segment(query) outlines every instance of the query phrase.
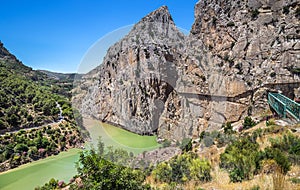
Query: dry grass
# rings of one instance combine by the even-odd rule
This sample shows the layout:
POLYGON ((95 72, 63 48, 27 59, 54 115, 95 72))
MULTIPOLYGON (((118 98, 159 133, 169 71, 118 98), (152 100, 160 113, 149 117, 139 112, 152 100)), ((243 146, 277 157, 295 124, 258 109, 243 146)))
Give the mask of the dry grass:
MULTIPOLYGON (((227 172, 217 167, 216 167, 212 173, 213 180, 211 182, 200 185, 201 187, 205 189, 232 190, 251 190, 254 186, 258 186, 261 190, 300 190, 300 184, 293 184, 289 181, 287 176, 283 175, 280 171, 276 171, 275 173, 271 174, 263 174, 263 173, 255 176, 252 180, 244 181, 240 183, 234 183, 230 182, 229 176, 227 172)), ((300 168, 295 169, 296 170, 300 168)))
MULTIPOLYGON (((218 148, 214 145, 198 152, 199 156, 208 160, 211 164, 213 168, 211 173, 212 177, 212 181, 206 183, 202 183, 191 181, 185 184, 180 186, 182 189, 189 190, 193 190, 202 188, 206 190, 250 190, 254 187, 259 187, 259 190, 300 190, 300 184, 295 184, 290 181, 290 178, 300 178, 300 166, 292 166, 291 171, 287 175, 283 175, 277 167, 273 168, 269 173, 265 173, 262 171, 259 175, 255 175, 253 179, 239 183, 231 183, 228 172, 224 170, 219 168, 219 162, 220 154, 224 152, 225 148, 226 147, 218 148)), ((270 128, 271 131, 262 134, 262 137, 258 137, 257 141, 260 146, 262 150, 271 145, 269 139, 272 138, 276 138, 282 136, 291 127, 283 127, 275 126, 271 129, 272 126, 266 126, 265 120, 254 127, 250 129, 243 131, 242 133, 251 133, 260 128, 264 130, 270 128)), ((171 189, 170 184, 162 183, 155 182, 151 176, 147 178, 147 183, 151 183, 152 187, 157 187, 163 190, 171 189)), ((293 128, 299 128, 300 124, 297 126, 293 126, 293 128)), ((292 133, 295 135, 300 135, 300 133, 292 133)))
MULTIPOLYGON (((208 190, 250 190, 257 185, 261 190, 300 190, 300 184, 294 184, 287 180, 291 177, 283 175, 278 169, 274 173, 268 174, 262 173, 255 176, 252 180, 244 181, 240 183, 232 183, 227 172, 215 165, 212 172, 212 181, 206 183, 202 183, 194 181, 190 181, 180 186, 183 190, 193 190, 201 188, 208 190)), ((172 190, 170 184, 164 183, 160 183, 155 181, 151 175, 146 178, 146 183, 149 183, 153 187, 158 188, 161 190, 172 190)), ((300 173, 300 166, 293 166, 291 172, 288 172, 295 174, 294 177, 300 173)))

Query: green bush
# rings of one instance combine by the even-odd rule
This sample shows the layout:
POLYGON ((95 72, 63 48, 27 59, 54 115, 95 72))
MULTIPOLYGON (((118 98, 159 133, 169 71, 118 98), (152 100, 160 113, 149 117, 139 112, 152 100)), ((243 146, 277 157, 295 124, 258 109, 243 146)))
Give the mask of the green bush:
POLYGON ((275 125, 275 121, 272 119, 267 121, 266 122, 266 126, 270 126, 275 125))
POLYGON ((164 147, 169 147, 171 145, 171 141, 167 139, 165 139, 162 144, 163 147, 166 148, 164 147))
POLYGON ((244 138, 236 141, 231 144, 227 147, 226 146, 225 152, 220 155, 220 167, 226 169, 229 173, 231 182, 240 182, 246 179, 246 180, 251 179, 257 170, 258 168, 259 146, 256 142, 252 142, 249 138, 244 138))
POLYGON ((300 178, 291 178, 290 181, 295 184, 300 184, 300 178))
POLYGON ((79 176, 85 176, 81 178, 83 183, 82 189, 86 190, 93 189, 112 189, 133 190, 137 190, 150 189, 149 185, 144 185, 145 175, 139 170, 134 170, 125 166, 117 165, 111 162, 106 160, 101 156, 94 151, 93 149, 88 152, 80 154, 79 162, 77 168, 79 176))
POLYGON ((165 162, 161 162, 163 163, 158 164, 155 169, 154 169, 152 173, 155 179, 158 181, 170 183, 172 180, 172 170, 171 166, 167 163, 165 162))
POLYGON ((22 143, 23 144, 17 144, 14 148, 14 152, 20 153, 25 152, 29 151, 28 150, 28 146, 22 143))
POLYGON ((200 159, 196 154, 189 152, 181 155, 179 155, 173 158, 169 161, 158 164, 156 168, 154 169, 152 173, 155 179, 158 181, 170 183, 171 182, 180 183, 184 183, 191 180, 199 180, 205 182, 211 180, 211 174, 210 176, 211 167, 208 161, 200 159))
POLYGON ((291 164, 288 159, 288 158, 283 152, 276 148, 269 148, 269 147, 265 149, 264 154, 264 159, 271 159, 275 160, 277 164, 281 167, 283 174, 285 174, 290 170, 291 164))
POLYGON ((283 137, 272 139, 270 139, 272 149, 278 149, 283 152, 288 156, 289 160, 295 164, 300 164, 299 162, 300 160, 300 138, 290 133, 287 133, 282 136, 283 137))
POLYGON ((192 150, 192 139, 188 138, 184 138, 181 143, 180 145, 180 149, 183 151, 187 152, 191 150, 192 150))
POLYGON ((253 19, 257 18, 258 14, 259 16, 259 11, 256 9, 255 9, 251 11, 251 18, 253 19))
POLYGON ((235 23, 231 21, 227 23, 227 27, 231 27, 235 26, 235 23))
POLYGON ((247 116, 247 117, 244 118, 243 127, 243 129, 247 129, 251 128, 256 125, 255 121, 252 120, 252 118, 247 116))
POLYGON ((203 144, 204 142, 205 147, 212 147, 210 146, 214 145, 214 139, 210 136, 205 136, 203 139, 203 144))
POLYGON ((234 133, 233 128, 231 124, 231 122, 226 122, 226 124, 223 124, 222 127, 224 129, 224 133, 227 134, 233 134, 234 133))

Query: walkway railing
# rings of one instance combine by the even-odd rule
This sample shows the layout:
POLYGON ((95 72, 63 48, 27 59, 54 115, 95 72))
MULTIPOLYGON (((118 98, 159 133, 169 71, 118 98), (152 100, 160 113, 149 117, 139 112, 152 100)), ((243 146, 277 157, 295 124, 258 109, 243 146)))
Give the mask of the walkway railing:
POLYGON ((268 102, 271 107, 275 110, 278 115, 285 118, 287 115, 288 114, 290 115, 298 121, 300 121, 300 104, 279 93, 269 93, 268 96, 268 102))

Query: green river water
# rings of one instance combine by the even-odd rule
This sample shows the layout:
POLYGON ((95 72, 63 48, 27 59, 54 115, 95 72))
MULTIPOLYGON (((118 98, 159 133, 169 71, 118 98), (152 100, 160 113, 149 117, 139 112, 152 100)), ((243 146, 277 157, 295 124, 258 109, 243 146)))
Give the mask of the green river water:
MULTIPOLYGON (((65 152, 63 152, 58 155, 49 157, 44 159, 23 165, 19 167, 0 174, 0 190, 31 190, 38 185, 42 185, 47 182, 52 178, 65 181, 67 184, 71 178, 76 174, 75 163, 78 160, 79 156, 80 149, 75 149, 75 148, 65 152)), ((95 147, 98 137, 101 136, 104 143, 108 146, 112 145, 117 148, 122 148, 128 151, 136 154, 141 153, 146 150, 151 150, 159 147, 156 141, 156 136, 141 136, 121 129, 113 126, 90 120, 87 129, 90 132, 91 140, 92 141, 87 144, 88 148, 92 143, 95 147)))

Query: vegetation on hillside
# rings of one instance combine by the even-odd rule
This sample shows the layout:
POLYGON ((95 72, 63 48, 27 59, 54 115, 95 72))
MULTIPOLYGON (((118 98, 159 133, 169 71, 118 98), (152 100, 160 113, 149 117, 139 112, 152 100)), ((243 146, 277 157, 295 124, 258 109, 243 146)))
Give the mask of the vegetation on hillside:
POLYGON ((206 182, 211 180, 211 176, 210 174, 211 168, 210 164, 207 160, 203 159, 200 159, 198 155, 192 152, 186 152, 182 154, 177 156, 176 156, 169 161, 158 164, 152 172, 154 179, 160 182, 173 183, 185 183, 185 182, 193 180, 193 181, 206 182))
POLYGON ((49 84, 47 85, 43 85, 38 82, 28 79, 26 75, 22 75, 16 71, 8 69, 4 62, 0 60, 0 131, 8 131, 44 125, 58 120, 59 109, 57 106, 57 102, 62 107, 64 116, 68 117, 68 119, 72 120, 74 119, 73 110, 70 102, 67 97, 57 93, 53 93, 52 89, 59 88, 49 84))
POLYGON ((73 124, 66 122, 62 122, 54 126, 44 126, 43 128, 27 130, 21 130, 17 132, 11 133, 7 133, 4 135, 0 136, 0 171, 4 171, 8 169, 14 168, 22 164, 36 160, 55 154, 57 154, 61 151, 63 151, 71 147, 80 147, 84 141, 80 134, 80 130, 73 124))
MULTIPOLYGON (((51 189, 49 185, 54 184, 56 190, 65 187, 72 189, 108 189, 112 188, 133 189, 183 189, 187 188, 200 189, 204 184, 208 184, 215 180, 214 170, 220 166, 221 170, 227 171, 231 182, 245 182, 249 180, 253 180, 254 176, 263 174, 272 176, 272 187, 284 187, 285 177, 292 167, 299 166, 300 148, 300 138, 296 135, 292 134, 289 130, 276 125, 268 126, 262 129, 261 128, 253 129, 252 132, 246 131, 239 133, 233 130, 231 123, 227 123, 223 125, 224 132, 216 131, 208 132, 204 132, 199 136, 200 141, 196 142, 186 138, 180 145, 182 153, 166 161, 154 165, 150 164, 145 168, 135 169, 130 167, 134 156, 123 150, 110 147, 104 148, 104 143, 100 140, 98 144, 98 150, 87 151, 81 154, 80 159, 77 165, 78 174, 69 183, 61 182, 53 179, 43 186, 36 189, 51 189), (205 159, 206 156, 199 152, 199 148, 210 150, 213 146, 221 150, 218 163, 211 163, 211 158, 205 159), (268 146, 262 146, 261 141, 267 137, 268 146), (268 138, 267 136, 277 134, 276 137, 268 138)), ((249 189, 260 189, 260 185, 253 184, 249 189)), ((290 178, 291 183, 297 184, 296 178, 290 178)))
POLYGON ((1 48, 5 53, 5 57, 0 58, 0 171, 4 171, 18 166, 25 163, 55 154, 72 147, 79 147, 82 142, 83 144, 82 131, 78 126, 82 126, 82 119, 78 111, 72 108, 70 100, 70 93, 72 86, 72 81, 60 81, 50 78, 45 74, 41 72, 32 70, 31 68, 24 65, 12 55, 0 44, 1 48))

